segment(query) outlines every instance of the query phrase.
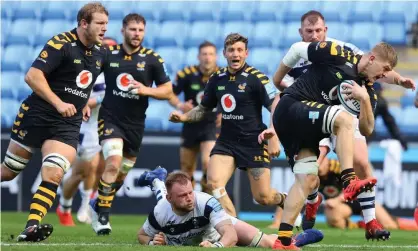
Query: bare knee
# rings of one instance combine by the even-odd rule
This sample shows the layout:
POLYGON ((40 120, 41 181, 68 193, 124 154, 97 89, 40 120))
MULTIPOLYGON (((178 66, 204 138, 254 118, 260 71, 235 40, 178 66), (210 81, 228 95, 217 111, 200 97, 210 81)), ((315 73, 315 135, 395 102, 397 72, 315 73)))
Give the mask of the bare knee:
POLYGON ((255 195, 254 194, 254 198, 256 202, 262 205, 270 205, 270 201, 271 201, 268 194, 264 193, 259 193, 255 195))
POLYGON ((42 180, 45 181, 59 185, 64 175, 64 171, 62 169, 54 167, 43 166, 42 169, 42 180))
POLYGON ((112 157, 114 156, 110 157, 106 160, 105 172, 112 175, 113 176, 117 176, 119 172, 120 167, 120 163, 121 164, 119 160, 120 159, 119 155, 118 157, 112 157))
POLYGON ((353 117, 347 112, 343 111, 338 114, 334 124, 334 133, 336 134, 343 130, 346 131, 344 130, 352 131, 353 129, 353 117))

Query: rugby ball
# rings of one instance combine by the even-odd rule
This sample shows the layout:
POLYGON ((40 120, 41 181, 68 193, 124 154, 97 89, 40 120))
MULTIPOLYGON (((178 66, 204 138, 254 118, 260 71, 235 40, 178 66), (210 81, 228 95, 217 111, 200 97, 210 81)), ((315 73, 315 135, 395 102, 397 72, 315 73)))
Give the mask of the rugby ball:
POLYGON ((347 84, 354 85, 354 81, 348 80, 344 80, 338 87, 338 98, 340 102, 345 109, 347 111, 354 115, 358 116, 360 113, 360 101, 357 100, 352 98, 345 100, 345 99, 347 96, 347 94, 343 94, 342 91, 346 90, 347 88, 344 84, 344 83, 347 84))

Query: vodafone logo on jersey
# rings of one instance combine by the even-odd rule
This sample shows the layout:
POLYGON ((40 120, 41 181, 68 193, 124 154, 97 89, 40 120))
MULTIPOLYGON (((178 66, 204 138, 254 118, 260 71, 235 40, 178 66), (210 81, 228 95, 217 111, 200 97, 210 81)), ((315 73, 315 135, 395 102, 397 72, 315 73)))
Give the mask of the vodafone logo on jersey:
POLYGON ((91 72, 87 70, 82 70, 78 75, 76 79, 76 83, 79 88, 85 89, 92 83, 93 77, 92 73, 91 72))
POLYGON ((202 100, 204 95, 204 91, 200 91, 198 94, 197 92, 196 99, 197 104, 200 104, 202 100))
POLYGON ((221 99, 221 104, 225 112, 232 112, 236 107, 236 101, 234 97, 230 94, 224 94, 221 99))
POLYGON ((119 74, 116 80, 117 85, 119 89, 126 92, 129 91, 129 86, 132 80, 134 80, 133 76, 130 74, 126 73, 122 73, 120 74, 119 74))

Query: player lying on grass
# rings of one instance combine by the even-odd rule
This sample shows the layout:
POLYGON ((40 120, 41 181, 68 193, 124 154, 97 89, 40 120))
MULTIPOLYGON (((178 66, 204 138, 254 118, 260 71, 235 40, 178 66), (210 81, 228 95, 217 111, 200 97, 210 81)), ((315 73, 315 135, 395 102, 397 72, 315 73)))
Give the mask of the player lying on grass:
MULTIPOLYGON (((217 200, 211 195, 201 192, 193 191, 190 176, 183 172, 174 172, 168 175, 166 180, 167 172, 164 168, 159 167, 154 170, 143 174, 138 181, 138 186, 150 186, 157 198, 158 202, 153 211, 149 214, 148 218, 138 233, 138 239, 141 244, 148 245, 198 245, 202 247, 231 247, 236 245, 240 246, 261 247, 271 248, 278 235, 269 235, 265 234, 255 227, 245 222, 228 215, 217 200)), ((322 233, 317 230, 311 230, 303 234, 295 237, 296 243, 301 246, 320 241, 323 237, 322 233)))

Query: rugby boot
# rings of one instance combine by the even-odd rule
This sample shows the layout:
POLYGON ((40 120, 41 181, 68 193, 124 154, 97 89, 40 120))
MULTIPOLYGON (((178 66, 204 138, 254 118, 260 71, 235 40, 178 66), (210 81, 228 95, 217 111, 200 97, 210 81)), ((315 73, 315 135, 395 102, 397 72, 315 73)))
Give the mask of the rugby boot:
POLYGON ((290 245, 288 246, 283 245, 279 239, 276 239, 274 244, 272 248, 274 250, 302 250, 296 246, 295 243, 296 243, 294 239, 292 237, 292 241, 290 245))
POLYGON ((384 229, 376 219, 373 219, 373 220, 367 223, 366 224, 366 229, 365 236, 368 241, 370 239, 375 240, 373 239, 382 240, 388 240, 390 237, 390 232, 384 229))
POLYGON ((375 185, 377 182, 376 178, 370 178, 362 180, 358 179, 358 177, 355 177, 355 178, 351 180, 349 185, 345 188, 343 190, 344 200, 347 202, 355 200, 359 194, 365 191, 371 190, 375 185))
POLYGON ((97 211, 97 199, 92 199, 94 200, 91 200, 89 204, 90 204, 90 215, 91 221, 92 219, 91 225, 93 229, 96 233, 98 235, 108 235, 111 233, 112 229, 110 225, 109 218, 109 213, 103 213, 99 214, 97 211))
POLYGON ((309 229, 305 231, 299 234, 298 234, 294 237, 295 241, 295 245, 298 247, 302 247, 306 245, 313 244, 321 241, 324 237, 323 233, 320 231, 316 229, 309 229))
POLYGON ((319 192, 318 194, 318 201, 315 203, 314 204, 306 203, 305 210, 302 221, 302 229, 304 230, 311 229, 314 227, 316 219, 316 215, 319 207, 321 205, 323 198, 321 194, 319 192))
POLYGON ((61 211, 60 206, 59 204, 56 210, 56 213, 59 219, 60 224, 63 226, 75 226, 75 224, 73 220, 71 212, 65 212, 61 211))
POLYGON ((41 224, 40 226, 36 225, 30 226, 28 227, 22 232, 18 235, 17 240, 19 242, 24 242, 22 241, 31 242, 39 242, 45 240, 52 234, 53 230, 53 226, 50 224, 41 224))
POLYGON ((149 186, 151 189, 152 187, 152 183, 154 179, 158 179, 164 182, 167 176, 167 170, 164 168, 160 166, 159 166, 154 169, 155 170, 150 171, 146 171, 142 174, 141 175, 136 182, 138 186, 142 187, 149 186))

